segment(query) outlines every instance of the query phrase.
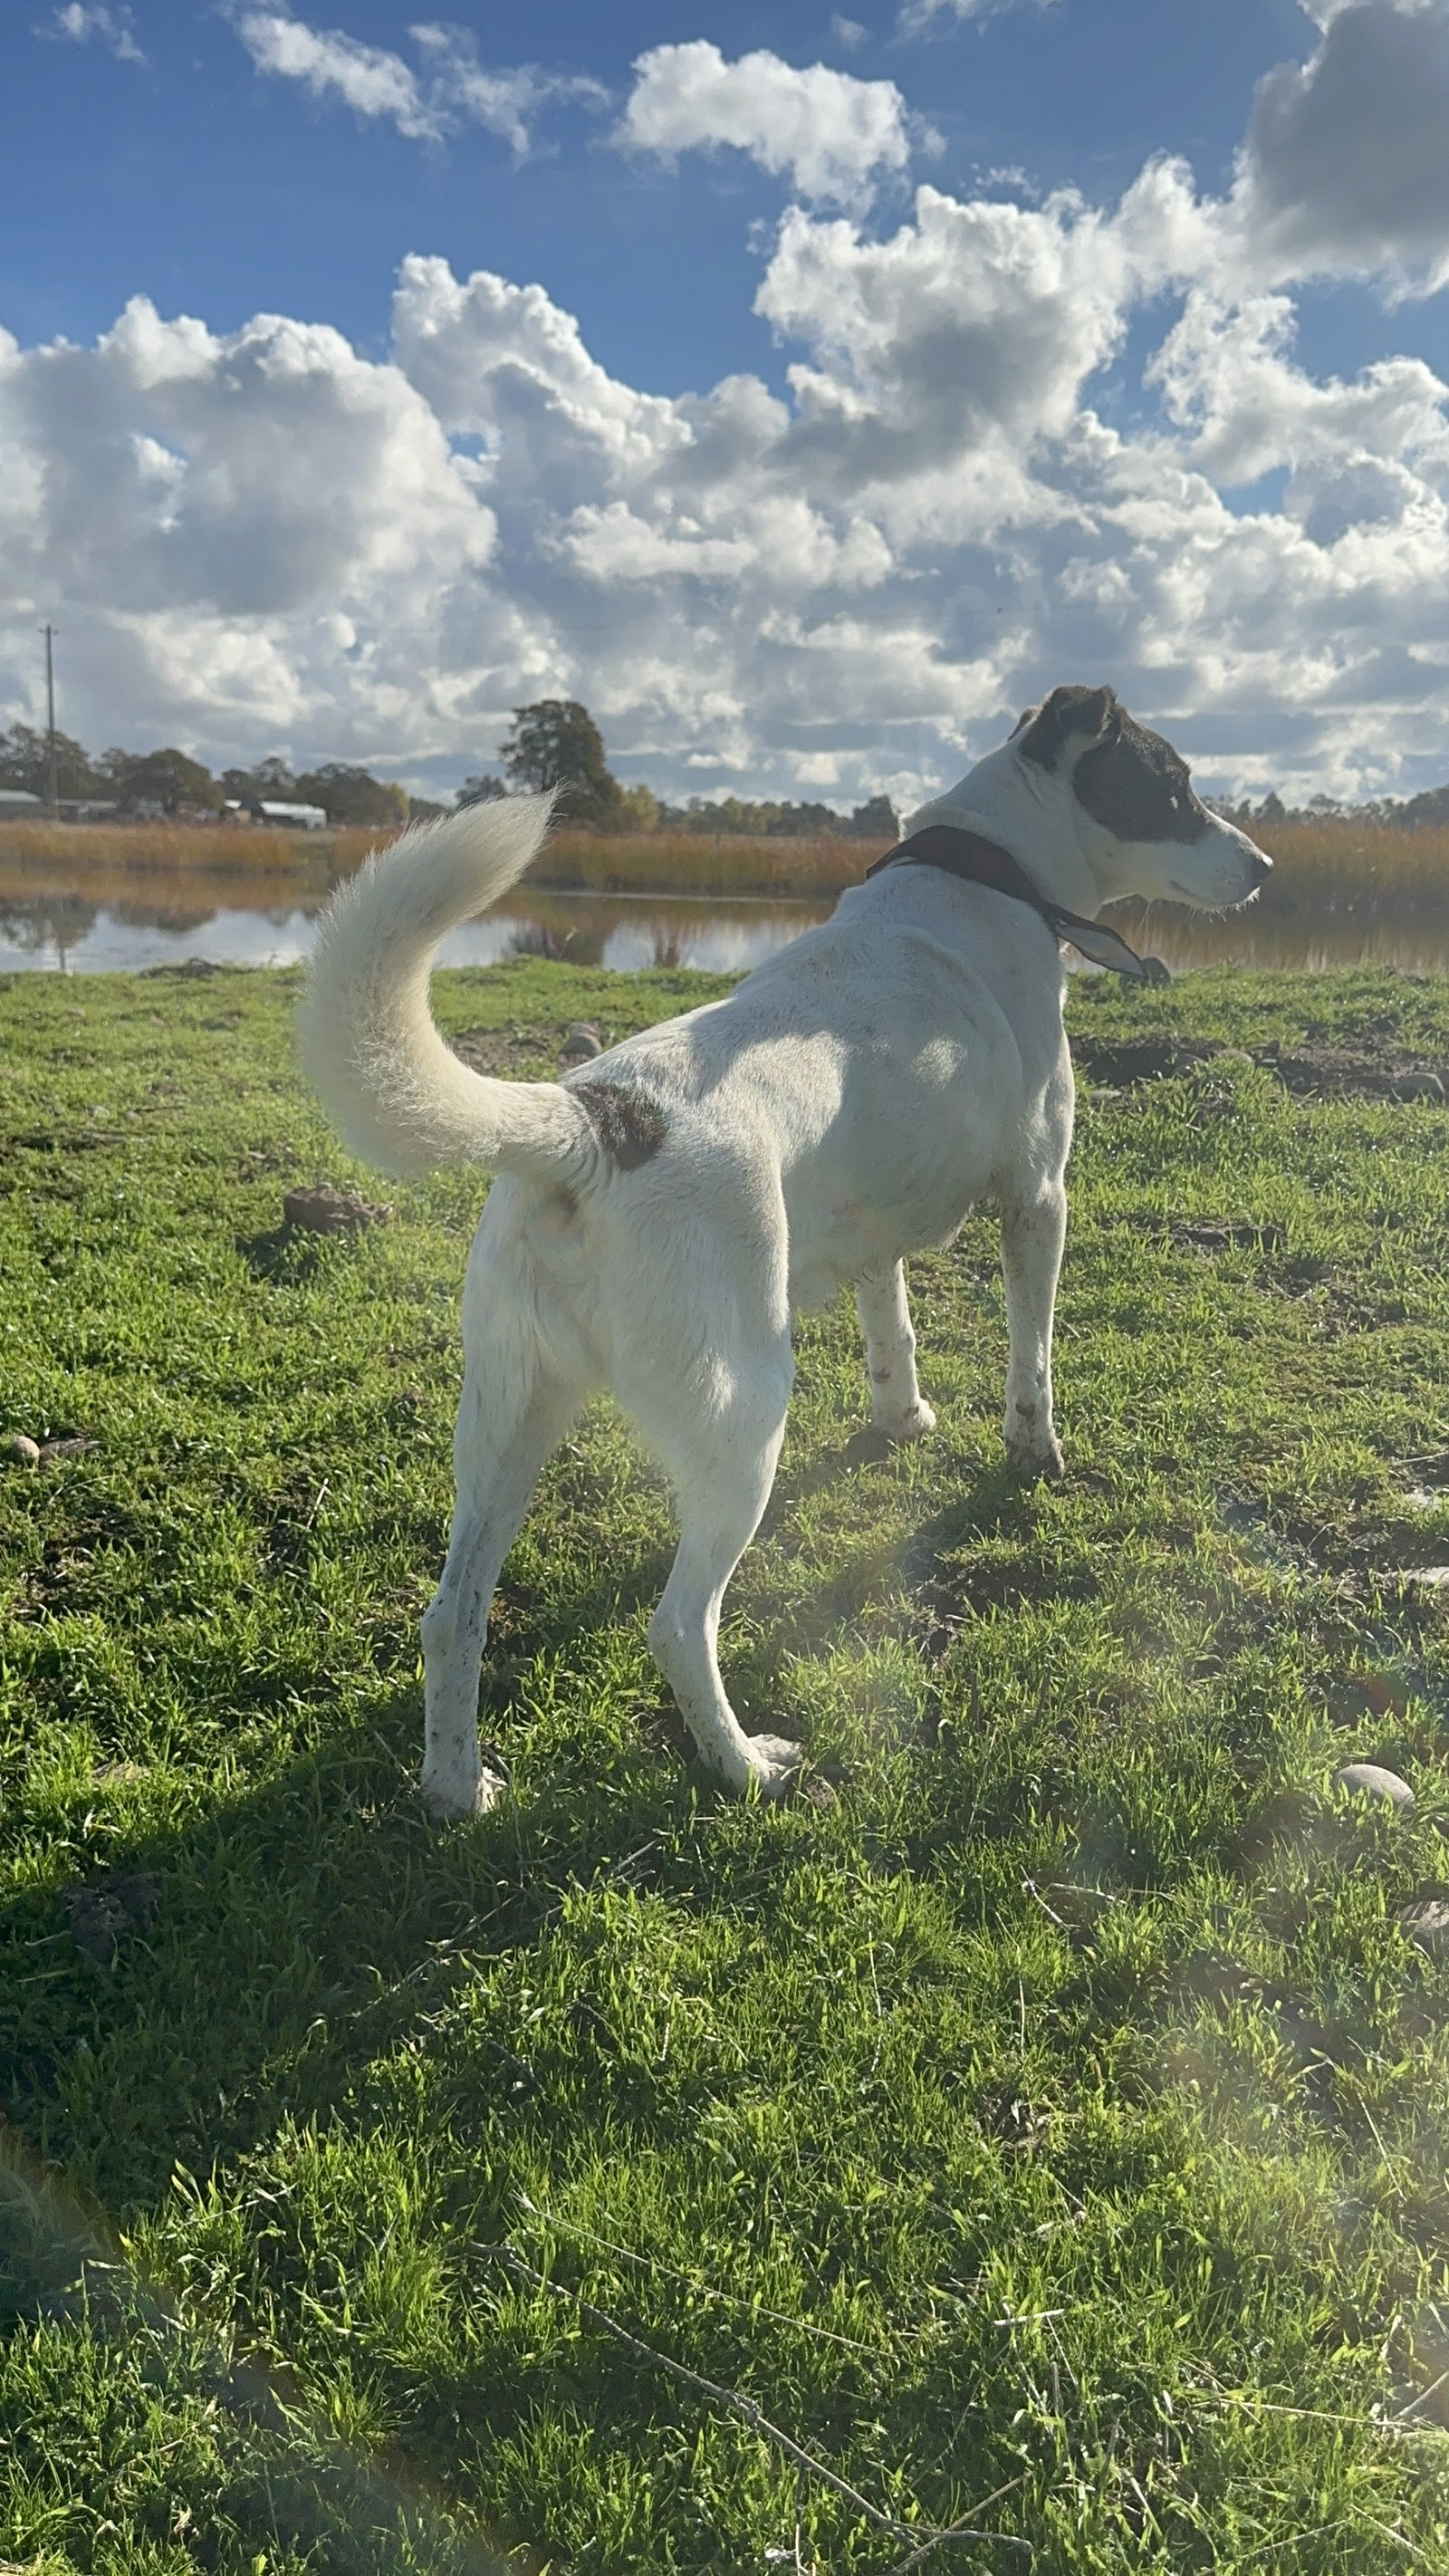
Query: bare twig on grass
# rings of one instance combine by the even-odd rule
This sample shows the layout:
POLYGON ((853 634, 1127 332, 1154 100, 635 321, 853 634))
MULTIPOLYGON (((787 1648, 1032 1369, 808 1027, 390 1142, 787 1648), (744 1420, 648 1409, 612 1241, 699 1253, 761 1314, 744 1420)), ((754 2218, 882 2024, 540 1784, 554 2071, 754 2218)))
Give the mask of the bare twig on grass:
POLYGON ((809 2475, 823 2483, 864 2514, 873 2526, 903 2540, 932 2548, 952 2540, 993 2541, 1031 2557, 1033 2553, 1030 2542, 960 2522, 946 2527, 905 2523, 882 2510, 765 2416, 755 2400, 743 2393, 713 2381, 643 2341, 613 2315, 583 2298, 579 2293, 547 2279, 507 2246, 485 2248, 514 2276, 591 2319, 632 2352, 724 2406, 809 2475))

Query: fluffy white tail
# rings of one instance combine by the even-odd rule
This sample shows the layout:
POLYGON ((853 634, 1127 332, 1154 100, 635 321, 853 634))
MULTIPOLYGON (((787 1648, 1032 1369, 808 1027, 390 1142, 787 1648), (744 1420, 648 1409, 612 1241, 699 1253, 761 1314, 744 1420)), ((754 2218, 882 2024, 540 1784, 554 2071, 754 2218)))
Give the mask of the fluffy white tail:
POLYGON ((360 1156, 402 1177, 454 1160, 555 1180, 579 1176, 595 1159, 594 1137, 583 1106, 559 1085, 499 1081, 474 1073, 446 1046, 431 1017, 427 989, 432 956, 448 931, 496 901, 521 875, 544 837, 552 800, 543 796, 485 802, 404 834, 339 890, 320 925, 299 1013, 299 1041, 305 1068, 348 1145, 360 1156))

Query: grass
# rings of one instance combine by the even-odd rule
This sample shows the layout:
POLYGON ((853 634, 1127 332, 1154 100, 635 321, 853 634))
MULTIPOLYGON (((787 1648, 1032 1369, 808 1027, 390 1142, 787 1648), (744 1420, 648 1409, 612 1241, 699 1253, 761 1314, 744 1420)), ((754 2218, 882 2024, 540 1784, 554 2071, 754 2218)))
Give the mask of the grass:
MULTIPOLYGON (((725 1671, 751 1718, 802 1734, 841 1790, 834 1808, 731 1809, 680 1766, 643 1631, 669 1557, 667 1497, 604 1407, 559 1454, 503 1579, 484 1697, 518 1795, 496 1818, 433 1834, 409 1796, 420 1725, 416 1625, 444 1546, 459 1280, 482 1184, 466 1174, 393 1191, 394 1221, 350 1242, 287 1238, 282 1190, 349 1170, 291 1071, 286 974, 13 980, 0 990, 6 1427, 93 1442, 40 1471, 0 1470, 4 2228, 0 2261, 0 2557, 43 2576, 394 2570, 874 2576, 912 2564, 1078 2575, 1437 2570, 1449 2555, 1449 1966, 1404 1939, 1400 1909, 1449 1882, 1446 1605, 1393 1575, 1449 1556, 1448 1112, 1430 1103, 1300 1099, 1235 1055, 1083 1105, 1058 1348, 1066 1485, 1013 1488, 998 1458, 1005 1329, 988 1221, 913 1268, 923 1383, 943 1426, 918 1452, 870 1457, 856 1335, 844 1306, 808 1323, 777 1500, 726 1604, 725 1671), (1356 1754, 1404 1769, 1420 1801, 1407 1824, 1334 1807, 1328 1782, 1356 1754), (865 2500, 854 2504, 724 2400, 641 2356, 600 2319, 755 2407, 865 2500), (109 1960, 67 1893, 105 1875, 129 1926, 109 1960), (895 2524, 985 2528, 987 2542, 910 2542, 895 2524)), ((1078 988, 1076 1026, 1449 1052, 1449 988, 1377 972, 1304 979, 1216 973, 1142 995, 1078 988)), ((689 973, 624 978, 526 962, 437 979, 439 1015, 523 1075, 548 1069, 569 1019, 635 1026, 718 988, 689 973)))

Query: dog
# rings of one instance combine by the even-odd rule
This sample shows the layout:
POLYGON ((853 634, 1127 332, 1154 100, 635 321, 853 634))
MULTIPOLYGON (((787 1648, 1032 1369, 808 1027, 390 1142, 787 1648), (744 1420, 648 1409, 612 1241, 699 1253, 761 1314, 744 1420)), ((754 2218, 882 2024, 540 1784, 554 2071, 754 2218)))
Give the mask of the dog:
POLYGON ((865 1343, 872 1423, 896 1442, 922 1438, 936 1419, 919 1391, 902 1258, 949 1242, 977 1201, 999 1208, 1009 1336, 1004 1439, 1023 1475, 1062 1473, 1052 1411, 1051 1344, 1075 1095, 1063 1020, 1063 940, 1130 974, 1146 970, 1096 913, 1125 895, 1224 909, 1255 894, 1271 864, 1244 833, 1207 810, 1171 744, 1131 718, 1108 687, 1057 687, 949 793, 912 816, 904 840, 814 927, 749 974, 728 996, 630 1038, 553 1083, 497 1081, 466 1068, 441 1039, 427 1005, 429 966, 443 935, 502 896, 532 860, 550 819, 547 796, 480 803, 404 835, 338 892, 319 930, 300 1013, 302 1060, 341 1133, 357 1154, 402 1177, 455 1161, 497 1174, 472 1245, 463 1298, 465 1377, 455 1441, 457 1498, 446 1568, 423 1622, 426 1722, 420 1794, 439 1819, 487 1811, 506 1786, 480 1753, 476 1705, 490 1599, 542 1468, 590 1393, 607 1384, 675 1485, 680 1543, 648 1639, 703 1761, 732 1792, 786 1793, 802 1758, 797 1743, 741 1727, 718 1670, 722 1597, 770 1497, 793 1379, 791 1317, 853 1286, 865 1343))

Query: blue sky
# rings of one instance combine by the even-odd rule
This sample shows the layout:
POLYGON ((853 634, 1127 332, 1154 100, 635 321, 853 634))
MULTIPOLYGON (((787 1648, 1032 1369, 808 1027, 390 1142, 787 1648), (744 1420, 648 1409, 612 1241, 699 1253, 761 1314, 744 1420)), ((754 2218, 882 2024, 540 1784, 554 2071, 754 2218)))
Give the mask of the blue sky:
POLYGON ((34 622, 58 620, 67 719, 91 742, 179 740, 209 756, 363 757, 437 789, 488 758, 517 699, 578 693, 600 713, 621 769, 673 792, 915 793, 955 775, 1029 696, 1058 678, 1111 677, 1222 785, 1365 793, 1448 777, 1449 363, 1449 5, 1433 0, 1216 0, 1212 10, 1121 0, 829 10, 540 6, 431 21, 374 0, 198 8, 185 0, 28 0, 7 22, 0 398, 11 505, 0 502, 0 712, 35 714, 34 622))

